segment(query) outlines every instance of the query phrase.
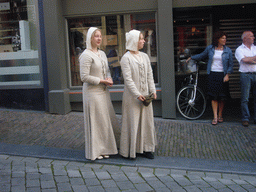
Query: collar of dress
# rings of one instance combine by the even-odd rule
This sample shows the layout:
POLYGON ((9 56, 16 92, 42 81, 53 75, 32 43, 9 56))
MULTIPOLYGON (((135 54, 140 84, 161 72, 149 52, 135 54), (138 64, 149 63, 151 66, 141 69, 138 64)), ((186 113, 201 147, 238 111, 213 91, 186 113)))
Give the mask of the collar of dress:
MULTIPOLYGON (((130 52, 129 52, 132 57, 136 63, 141 64, 139 65, 143 65, 143 61, 141 62, 139 61, 135 55, 130 52)), ((142 58, 142 56, 140 52, 139 53, 138 55, 142 58)))

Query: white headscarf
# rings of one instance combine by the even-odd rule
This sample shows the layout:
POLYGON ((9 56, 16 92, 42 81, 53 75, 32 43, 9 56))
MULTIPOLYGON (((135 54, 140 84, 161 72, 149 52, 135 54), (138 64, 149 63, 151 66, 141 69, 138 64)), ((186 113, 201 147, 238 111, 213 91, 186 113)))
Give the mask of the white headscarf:
POLYGON ((99 28, 94 27, 90 27, 87 33, 86 40, 86 48, 88 49, 92 49, 91 43, 91 39, 92 35, 94 32, 95 31, 99 28))
POLYGON ((126 34, 126 49, 129 50, 134 51, 138 51, 138 43, 140 35, 141 32, 137 30, 132 30, 127 33, 126 34))

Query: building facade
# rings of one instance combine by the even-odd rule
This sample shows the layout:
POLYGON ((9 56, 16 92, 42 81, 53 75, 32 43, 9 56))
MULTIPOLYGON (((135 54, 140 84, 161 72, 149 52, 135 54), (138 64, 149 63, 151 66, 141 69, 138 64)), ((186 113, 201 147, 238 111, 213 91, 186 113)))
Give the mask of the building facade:
MULTIPOLYGON (((255 31, 255 18, 253 13, 256 7, 254 0, 246 0, 242 2, 238 0, 232 0, 225 2, 219 0, 191 1, 187 0, 181 1, 172 0, 168 1, 160 0, 141 0, 121 1, 104 0, 97 2, 90 0, 53 0, 49 1, 35 0, 28 1, 20 0, 4 0, 0 5, 10 4, 10 11, 15 8, 15 1, 22 7, 26 1, 26 16, 17 19, 29 24, 30 38, 30 48, 26 47, 22 49, 22 45, 15 50, 15 39, 7 43, 12 44, 11 53, 17 55, 23 53, 22 58, 9 57, 8 60, 2 56, 9 53, 2 53, 0 69, 0 92, 6 101, 2 106, 15 107, 13 103, 25 103, 24 107, 38 105, 37 109, 45 110, 51 113, 64 114, 69 112, 82 110, 82 86, 79 75, 79 64, 78 59, 79 55, 85 48, 86 33, 89 27, 95 26, 101 29, 103 36, 103 44, 101 48, 106 53, 114 82, 114 86, 110 88, 111 98, 117 113, 121 113, 121 109, 123 89, 123 79, 119 61, 125 51, 125 33, 132 29, 138 29, 144 34, 146 41, 143 51, 149 55, 151 62, 157 89, 158 98, 154 103, 154 115, 166 118, 176 118, 176 94, 181 85, 184 75, 179 64, 179 56, 185 48, 189 48, 192 54, 198 53, 211 43, 212 33, 216 30, 225 30, 228 34, 228 45, 233 51, 241 43, 240 36, 245 29, 255 31), (24 56, 25 52, 34 56, 24 56), (26 74, 26 78, 22 76, 21 71, 26 74), (20 99, 24 94, 26 99, 20 99)), ((238 69, 239 64, 235 63, 234 73, 231 78, 230 84, 232 97, 236 98, 240 97, 238 69)), ((202 79, 206 71, 202 68, 202 79)), ((205 87, 204 80, 201 87, 205 87)), ((6 24, 4 19, 0 21, 6 24)), ((16 36, 13 32, 10 36, 16 36)))

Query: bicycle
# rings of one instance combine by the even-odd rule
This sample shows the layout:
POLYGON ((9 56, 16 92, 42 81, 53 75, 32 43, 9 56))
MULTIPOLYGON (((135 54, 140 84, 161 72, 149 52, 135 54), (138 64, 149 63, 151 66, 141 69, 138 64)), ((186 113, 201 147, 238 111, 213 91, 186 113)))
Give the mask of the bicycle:
POLYGON ((189 74, 189 79, 187 84, 178 91, 176 101, 177 107, 181 115, 187 119, 194 120, 199 118, 204 114, 206 107, 206 101, 205 96, 202 90, 197 86, 198 84, 199 66, 204 65, 205 65, 205 62, 200 61, 198 62, 191 59, 187 64, 185 59, 182 59, 180 63, 183 68, 183 72, 184 70, 186 74, 189 74))

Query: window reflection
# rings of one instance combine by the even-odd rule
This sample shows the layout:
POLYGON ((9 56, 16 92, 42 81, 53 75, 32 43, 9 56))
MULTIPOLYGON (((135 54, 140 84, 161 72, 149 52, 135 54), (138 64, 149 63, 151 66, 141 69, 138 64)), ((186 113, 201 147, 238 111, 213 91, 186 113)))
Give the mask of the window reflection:
POLYGON ((194 16, 187 17, 183 17, 185 16, 181 17, 174 18, 174 36, 175 66, 176 74, 182 74, 181 66, 179 66, 180 62, 180 59, 182 59, 182 55, 184 55, 184 51, 185 49, 189 49, 191 54, 193 55, 198 54, 204 51, 205 47, 211 43, 211 32, 212 30, 210 24, 210 17, 205 16, 204 18, 200 17, 192 17, 194 16))

